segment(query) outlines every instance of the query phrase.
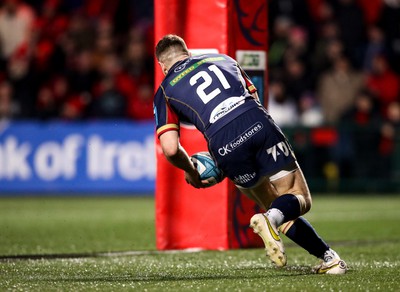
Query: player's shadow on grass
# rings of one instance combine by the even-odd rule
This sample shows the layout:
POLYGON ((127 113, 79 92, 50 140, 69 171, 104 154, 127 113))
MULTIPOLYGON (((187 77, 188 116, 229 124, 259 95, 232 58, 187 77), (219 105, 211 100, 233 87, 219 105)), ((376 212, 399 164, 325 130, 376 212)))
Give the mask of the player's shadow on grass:
POLYGON ((219 275, 197 276, 183 275, 181 276, 155 275, 143 277, 127 276, 122 277, 120 276, 98 277, 80 277, 62 278, 58 278, 41 279, 41 281, 52 282, 95 282, 125 282, 130 283, 134 282, 141 283, 165 282, 174 281, 203 281, 226 280, 236 280, 240 279, 242 280, 249 279, 247 280, 264 279, 267 275, 236 275, 238 276, 230 275, 219 275))
POLYGON ((162 275, 155 272, 150 274, 144 275, 129 274, 120 276, 105 275, 100 277, 83 276, 73 277, 75 276, 69 277, 65 276, 61 278, 42 278, 41 281, 50 282, 94 282, 92 281, 101 282, 107 282, 111 283, 115 282, 140 283, 166 282, 173 281, 198 281, 243 280, 261 280, 267 277, 289 277, 311 275, 313 274, 308 266, 293 266, 285 268, 279 269, 271 267, 272 268, 265 268, 259 267, 253 268, 249 267, 243 268, 235 268, 228 270, 230 271, 204 275, 198 273, 192 274, 188 274, 188 272, 182 271, 182 275, 176 272, 166 275, 164 271, 162 275))

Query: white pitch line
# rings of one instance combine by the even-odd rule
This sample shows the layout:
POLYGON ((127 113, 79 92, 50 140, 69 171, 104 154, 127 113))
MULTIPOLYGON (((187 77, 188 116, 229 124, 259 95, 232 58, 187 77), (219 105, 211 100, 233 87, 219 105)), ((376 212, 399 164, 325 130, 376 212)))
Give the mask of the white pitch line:
POLYGON ((206 249, 198 248, 187 248, 189 249, 175 250, 159 250, 145 251, 147 250, 140 251, 136 251, 116 252, 96 253, 95 256, 100 256, 98 257, 104 256, 104 257, 125 256, 139 256, 143 255, 164 254, 169 254, 190 253, 194 253, 203 251, 206 249))

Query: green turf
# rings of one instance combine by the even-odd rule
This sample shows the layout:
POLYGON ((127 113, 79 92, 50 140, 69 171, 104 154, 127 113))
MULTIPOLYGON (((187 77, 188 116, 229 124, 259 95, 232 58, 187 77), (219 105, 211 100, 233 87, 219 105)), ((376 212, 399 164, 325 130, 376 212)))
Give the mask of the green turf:
POLYGON ((82 253, 111 251, 155 249, 154 206, 154 201, 152 197, 134 198, 130 197, 112 198, 103 197, 97 198, 49 198, 0 198, 0 255, 25 254, 82 253))
POLYGON ((265 257, 262 249, 255 249, 220 251, 206 251, 191 253, 159 253, 155 251, 154 218, 154 201, 150 198, 40 198, 0 199, 0 254, 4 258, 0 263, 0 290, 21 291, 172 291, 385 291, 399 291, 400 273, 400 196, 394 196, 339 196, 335 197, 314 196, 314 206, 307 217, 324 237, 349 264, 350 270, 345 276, 312 275, 310 269, 316 260, 304 251, 285 240, 287 244, 288 266, 283 269, 274 269, 265 257), (40 259, 4 259, 5 256, 43 254, 56 256, 40 259), (103 253, 108 251, 141 251, 126 253, 103 253), (72 253, 77 255, 72 258, 55 258, 72 253), (102 253, 95 256, 90 253, 102 253))

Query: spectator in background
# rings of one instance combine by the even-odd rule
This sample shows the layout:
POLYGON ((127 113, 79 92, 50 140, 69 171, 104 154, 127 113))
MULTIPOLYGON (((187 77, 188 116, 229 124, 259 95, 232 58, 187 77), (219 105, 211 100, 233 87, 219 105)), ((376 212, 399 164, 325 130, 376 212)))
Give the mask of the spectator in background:
POLYGON ((312 12, 314 18, 314 22, 319 25, 324 23, 331 22, 334 20, 334 10, 332 5, 329 0, 308 0, 309 5, 312 12), (312 6, 311 2, 315 2, 312 6))
POLYGON ((305 28, 309 33, 311 39, 313 39, 314 33, 314 27, 309 7, 307 0, 268 0, 268 13, 269 27, 273 27, 276 22, 276 18, 282 18, 290 19, 294 23, 301 27, 305 28))
POLYGON ((340 32, 341 39, 348 51, 351 60, 357 69, 362 66, 363 49, 363 45, 365 42, 366 37, 364 17, 361 7, 357 4, 355 0, 339 0, 334 4, 335 17, 337 21, 340 32))
POLYGON ((381 117, 376 105, 376 100, 370 92, 366 91, 361 91, 357 93, 353 106, 341 116, 339 126, 341 133, 340 145, 341 149, 340 166, 341 173, 344 177, 353 176, 360 178, 376 177, 377 159, 370 159, 378 154, 380 138, 379 130, 381 125, 381 117))
POLYGON ((129 92, 124 90, 125 83, 130 81, 125 79, 126 78, 121 69, 120 61, 117 55, 113 51, 103 56, 99 65, 99 77, 93 89, 93 98, 90 107, 90 116, 100 118, 120 118, 126 116, 126 106, 127 102, 126 98, 123 94, 129 92))
POLYGON ((289 18, 285 17, 277 17, 272 28, 272 33, 270 37, 270 41, 268 55, 268 64, 272 72, 277 71, 281 65, 282 67, 285 52, 288 45, 288 37, 292 26, 292 22, 289 18))
POLYGON ((80 120, 86 118, 86 112, 88 104, 90 103, 91 97, 87 92, 83 92, 79 94, 78 93, 72 94, 69 97, 60 107, 60 114, 59 118, 70 121, 75 120, 80 120))
POLYGON ((310 91, 302 95, 299 101, 299 121, 301 126, 308 127, 315 127, 322 126, 324 122, 324 118, 320 107, 317 101, 310 91))
POLYGON ((306 70, 304 62, 299 59, 288 59, 285 63, 285 67, 283 80, 286 87, 286 91, 288 96, 292 98, 297 105, 301 98, 305 93, 311 89, 312 82, 310 76, 306 70))
POLYGON ((12 100, 12 93, 13 89, 11 85, 11 84, 6 81, 0 81, 0 122, 6 122, 10 120, 14 117, 15 113, 15 107, 12 100))
POLYGON ((60 45, 65 32, 68 28, 69 22, 68 16, 61 10, 61 0, 45 0, 43 3, 35 23, 34 37, 36 41, 36 45, 33 51, 33 65, 36 73, 41 78, 41 82, 45 83, 53 77, 54 73, 61 73, 65 68, 64 62, 65 62, 63 54, 60 51, 60 45))
POLYGON ((396 101, 390 103, 387 108, 386 118, 384 120, 383 125, 381 129, 381 139, 379 147, 380 159, 380 173, 382 177, 386 178, 391 177, 395 180, 400 178, 400 101, 396 101))
POLYGON ((69 85, 67 80, 64 75, 56 75, 47 82, 40 87, 37 98, 35 110, 36 117, 42 120, 46 120, 58 118, 60 115, 60 107, 68 100, 69 92, 69 85))
POLYGON ((345 49, 343 44, 340 40, 340 36, 339 29, 336 22, 331 21, 321 24, 320 36, 317 40, 312 60, 311 59, 310 65, 312 65, 314 69, 314 74, 317 78, 322 72, 331 68, 334 60, 343 54, 345 49))
POLYGON ((106 77, 102 77, 99 83, 98 88, 99 92, 97 93, 93 102, 91 114, 92 116, 103 119, 112 118, 122 118, 125 116, 126 106, 126 102, 125 97, 115 88, 114 79, 106 77))
POLYGON ((144 36, 143 31, 139 29, 132 29, 130 36, 130 40, 126 48, 124 61, 126 65, 125 70, 129 76, 132 84, 135 88, 132 87, 133 90, 127 93, 128 102, 127 100, 128 116, 131 118, 138 120, 148 120, 153 119, 153 98, 154 70, 153 72, 154 64, 153 57, 148 53, 144 36))
POLYGON ((90 25, 90 24, 85 17, 85 15, 79 11, 75 11, 71 16, 70 14, 69 24, 66 33, 67 38, 70 42, 71 48, 68 48, 73 52, 85 51, 92 49, 96 36, 94 27, 90 25))
POLYGON ((131 97, 135 97, 130 100, 129 116, 138 121, 151 120, 153 117, 153 98, 154 90, 151 82, 149 81, 140 84, 136 95, 131 97))
POLYGON ((134 27, 131 31, 129 36, 129 40, 125 48, 124 62, 125 64, 125 70, 134 78, 140 79, 146 75, 153 75, 154 71, 154 61, 152 55, 149 55, 148 52, 145 39, 145 32, 139 27, 134 27))
POLYGON ((19 51, 17 52, 8 60, 6 72, 7 73, 8 81, 12 84, 13 90, 13 94, 12 96, 15 107, 15 113, 14 117, 22 119, 32 118, 34 113, 33 114, 34 106, 36 101, 37 83, 35 73, 32 69, 30 59, 24 48, 19 51))
MULTIPOLYGON (((81 10, 83 14, 88 20, 88 21, 96 26, 99 19, 108 19, 113 25, 113 30, 112 32, 115 39, 116 45, 115 49, 119 50, 121 45, 126 41, 126 35, 128 34, 129 30, 132 25, 136 25, 136 21, 137 21, 144 16, 135 17, 134 14, 133 8, 139 5, 143 1, 120 1, 98 0, 84 0, 82 5, 81 10)), ((146 1, 147 6, 151 6, 151 4, 146 1)))
POLYGON ((366 25, 368 27, 376 24, 380 16, 383 4, 383 0, 357 0, 357 3, 363 11, 364 18, 364 22, 366 25))
POLYGON ((297 125, 298 119, 298 113, 296 103, 288 96, 286 92, 286 88, 282 80, 276 79, 271 79, 269 86, 269 93, 268 110, 271 115, 278 126, 283 127, 288 127, 297 125))
POLYGON ((288 37, 288 41, 287 46, 284 57, 284 61, 296 59, 300 60, 303 62, 308 62, 309 58, 310 48, 309 50, 308 34, 306 30, 299 26, 295 26, 290 29, 288 37))
POLYGON ((100 17, 102 17, 107 15, 112 16, 114 16, 118 7, 119 3, 124 1, 120 1, 98 0, 86 0, 84 1, 83 2, 82 9, 85 16, 91 21, 96 21, 100 15, 100 17))
POLYGON ((87 117, 87 109, 92 100, 92 93, 93 87, 98 77, 98 73, 94 67, 92 50, 88 49, 74 52, 69 64, 67 64, 66 78, 67 78, 70 90, 68 97, 61 106, 61 113, 60 111, 61 118, 68 120, 83 119, 87 117))
POLYGON ((46 86, 42 86, 39 90, 36 103, 35 113, 35 117, 41 120, 45 121, 50 119, 57 118, 59 115, 58 109, 60 105, 56 103, 56 100, 50 87, 46 86))
POLYGON ((29 6, 19 0, 4 0, 2 7, 0 9, 0 39, 1 57, 4 59, 10 58, 22 50, 28 55, 32 44, 32 34, 35 17, 33 9, 29 6))
POLYGON ((394 71, 398 74, 400 74, 400 27, 399 23, 400 15, 400 1, 396 0, 383 0, 384 4, 377 24, 380 26, 385 33, 386 37, 386 42, 385 42, 388 53, 388 57, 390 64, 392 64, 394 71))
POLYGON ((113 34, 114 26, 110 18, 106 17, 103 17, 99 19, 96 30, 96 38, 94 42, 93 59, 94 65, 99 71, 104 57, 105 58, 109 54, 117 51, 117 47, 115 39, 113 34))
POLYGON ((367 36, 368 34, 368 40, 366 44, 364 57, 363 62, 363 68, 366 73, 372 72, 373 68, 373 61, 377 56, 382 55, 385 53, 385 37, 383 31, 377 26, 372 25, 368 29, 367 36))
POLYGON ((67 69, 67 75, 70 85, 72 89, 75 93, 90 93, 93 87, 95 81, 98 76, 96 68, 94 67, 93 58, 93 52, 88 49, 76 53, 70 65, 67 69))
POLYGON ((378 55, 373 58, 372 63, 372 67, 371 72, 367 74, 366 83, 366 87, 377 96, 382 115, 385 116, 387 112, 387 108, 390 103, 396 101, 400 94, 400 77, 391 69, 385 56, 383 55, 378 55))
POLYGON ((334 60, 333 68, 322 75, 319 81, 317 93, 318 98, 324 117, 326 123, 332 125, 337 125, 341 117, 354 103, 355 98, 357 94, 361 89, 363 85, 363 74, 360 72, 352 68, 350 61, 347 57, 341 56, 334 60))

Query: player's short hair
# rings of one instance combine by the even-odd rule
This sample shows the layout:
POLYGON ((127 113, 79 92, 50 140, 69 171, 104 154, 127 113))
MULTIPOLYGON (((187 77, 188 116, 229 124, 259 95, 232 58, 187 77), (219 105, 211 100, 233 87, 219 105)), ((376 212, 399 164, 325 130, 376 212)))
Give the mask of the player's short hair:
POLYGON ((170 54, 172 53, 174 54, 178 54, 189 55, 189 52, 186 45, 185 41, 180 37, 176 35, 170 34, 168 34, 163 37, 157 44, 155 50, 155 54, 158 61, 164 61, 164 59, 168 59, 170 54))

